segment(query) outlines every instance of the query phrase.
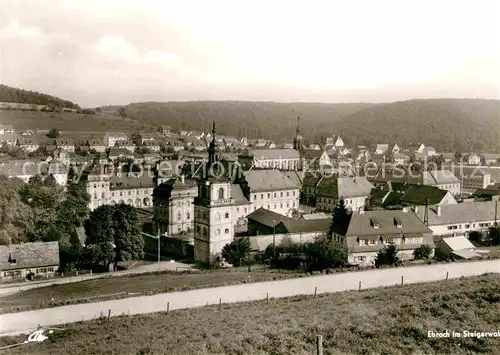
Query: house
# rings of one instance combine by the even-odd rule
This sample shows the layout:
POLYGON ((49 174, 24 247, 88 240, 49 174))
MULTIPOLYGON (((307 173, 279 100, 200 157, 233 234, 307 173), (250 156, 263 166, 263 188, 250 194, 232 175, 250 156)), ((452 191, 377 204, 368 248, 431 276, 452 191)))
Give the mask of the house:
POLYGON ((410 159, 411 158, 407 155, 403 153, 394 153, 393 155, 394 163, 395 165, 400 166, 404 166, 409 163, 410 159))
MULTIPOLYGON (((116 204, 124 203, 139 208, 152 207, 152 196, 155 185, 152 177, 149 173, 145 173, 138 176, 133 175, 135 174, 127 174, 112 176, 109 180, 109 203, 116 204)), ((91 197, 100 197, 95 195, 91 197)))
POLYGON ((244 180, 240 185, 244 195, 251 204, 252 211, 262 208, 275 212, 281 215, 290 215, 299 208, 300 186, 290 179, 284 172, 277 170, 251 170, 244 173, 244 180))
POLYGON ((301 215, 299 219, 308 220, 329 219, 328 218, 332 219, 331 218, 331 216, 322 212, 318 213, 314 213, 301 215))
POLYGON ((418 153, 422 154, 424 152, 425 146, 423 143, 412 143, 411 145, 410 143, 409 149, 408 149, 410 153, 418 153))
POLYGON ((318 170, 325 166, 332 166, 331 161, 329 155, 325 151, 308 149, 304 149, 301 153, 301 161, 300 170, 318 170))
POLYGON ((89 150, 94 151, 100 153, 104 153, 106 150, 106 145, 104 139, 92 139, 86 141, 86 146, 88 146, 89 150))
POLYGON ((54 140, 54 145, 60 150, 64 150, 71 153, 75 152, 75 145, 73 141, 73 140, 65 138, 59 138, 54 140))
POLYGON ((327 212, 331 212, 338 204, 340 199, 343 198, 346 208, 352 211, 358 211, 364 209, 367 199, 370 195, 371 191, 374 186, 364 177, 358 177, 323 177, 319 182, 316 189, 316 207, 318 211, 327 212))
POLYGON ((26 182, 28 182, 30 178, 36 175, 41 175, 44 169, 43 168, 44 164, 41 162, 30 160, 11 160, 6 162, 0 162, 0 173, 10 178, 18 178, 26 182))
POLYGON ((334 147, 339 148, 343 148, 345 146, 344 142, 341 137, 337 135, 333 137, 334 144, 333 142, 334 147))
POLYGON ((176 152, 178 152, 184 150, 184 145, 181 141, 173 139, 169 139, 171 140, 168 140, 168 146, 176 152))
POLYGON ((361 211, 352 214, 347 230, 348 231, 334 230, 333 237, 334 242, 337 248, 347 252, 347 260, 349 264, 364 266, 374 265, 378 251, 391 244, 396 245, 398 252, 398 257, 402 260, 407 260, 412 259, 414 250, 423 245, 428 245, 434 250, 434 244, 432 232, 415 214, 410 211, 361 211))
POLYGON ((175 235, 184 232, 192 232, 194 225, 194 198, 197 197, 198 189, 195 181, 185 180, 184 176, 169 179, 154 188, 153 193, 153 219, 155 230, 159 230, 162 233, 166 233, 169 235, 175 235))
POLYGON ((418 153, 422 153, 424 156, 429 157, 434 156, 436 155, 436 151, 433 147, 429 146, 427 146, 420 152, 418 153))
POLYGON ((5 134, 9 135, 13 135, 14 134, 14 130, 12 125, 0 125, 0 135, 5 135, 5 134))
POLYGON ((486 153, 482 155, 483 160, 484 158, 484 163, 487 165, 500 165, 500 154, 496 154, 486 153))
POLYGON ((455 153, 454 153, 444 152, 446 153, 441 153, 441 157, 442 156, 445 163, 448 164, 449 164, 455 161, 455 153))
POLYGON ((374 154, 378 155, 382 155, 386 153, 389 149, 389 144, 377 144, 375 149, 374 154))
POLYGON ((133 141, 128 139, 126 140, 117 140, 115 143, 114 147, 119 148, 127 149, 128 150, 131 152, 133 152, 134 151, 136 146, 135 145, 133 141))
POLYGON ((115 161, 119 159, 134 159, 135 157, 134 152, 124 148, 115 147, 111 147, 109 150, 108 157, 110 160, 115 161))
POLYGON ((298 170, 300 162, 300 157, 299 152, 293 149, 246 149, 239 157, 240 163, 245 167, 250 167, 268 169, 293 170, 298 170))
POLYGON ((40 146, 37 140, 29 136, 23 136, 18 138, 16 144, 19 148, 28 152, 33 152, 37 150, 40 146))
POLYGON ((472 193, 478 189, 485 189, 494 182, 489 171, 486 169, 479 167, 475 167, 455 166, 452 170, 457 177, 461 180, 461 189, 463 193, 472 193))
POLYGON ((402 206, 423 206, 427 205, 432 206, 453 204, 457 204, 457 202, 453 196, 450 192, 451 191, 443 190, 433 186, 417 185, 405 185, 404 191, 402 196, 400 202, 402 206))
POLYGON ((155 140, 143 140, 141 147, 142 148, 144 148, 152 152, 159 152, 161 148, 159 142, 155 140))
POLYGON ((50 277, 54 276, 59 267, 59 245, 57 241, 51 242, 41 242, 17 244, 5 245, 0 245, 0 280, 5 281, 22 280, 32 276, 50 277))
POLYGON ((480 165, 481 161, 481 159, 479 155, 474 153, 472 153, 467 156, 467 161, 469 165, 480 165))
POLYGON ((393 154, 397 154, 400 153, 401 149, 396 142, 391 150, 391 151, 393 154))
POLYGON ((433 208, 421 208, 415 212, 423 222, 427 217, 427 225, 432 231, 434 235, 463 235, 467 236, 472 231, 485 231, 499 221, 500 217, 498 201, 486 201, 482 202, 468 202, 436 206, 433 208))
POLYGON ((454 196, 458 196, 461 192, 461 181, 449 170, 430 170, 422 173, 422 185, 433 186, 443 190, 448 190, 454 196))
POLYGON ((17 137, 15 135, 11 134, 1 134, 0 137, 0 145, 2 145, 4 144, 8 146, 15 146, 17 141, 17 137))
POLYGON ((114 147, 117 141, 128 140, 128 138, 126 134, 124 133, 117 133, 107 132, 104 137, 104 140, 107 147, 114 147))
POLYGON ((313 150, 321 150, 321 148, 319 144, 315 144, 313 143, 309 145, 308 149, 313 150))
POLYGON ((169 134, 171 131, 171 126, 167 125, 161 125, 160 128, 160 132, 163 134, 169 134))
POLYGON ((293 149, 293 143, 285 143, 283 144, 282 145, 282 149, 293 149))
POLYGON ((287 240, 297 243, 301 243, 313 241, 318 236, 324 234, 328 231, 331 222, 331 218, 315 219, 309 220, 301 219, 297 220, 265 209, 266 208, 260 208, 247 216, 248 222, 248 229, 247 234, 249 237, 252 250, 264 250, 270 245, 279 245, 282 241, 287 240))

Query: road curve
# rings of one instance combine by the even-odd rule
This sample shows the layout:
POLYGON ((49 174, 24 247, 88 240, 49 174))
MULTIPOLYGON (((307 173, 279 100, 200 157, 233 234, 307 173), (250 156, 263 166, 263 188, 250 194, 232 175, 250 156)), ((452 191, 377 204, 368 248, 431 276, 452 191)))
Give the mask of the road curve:
POLYGON ((406 284, 436 281, 462 277, 477 276, 487 273, 500 273, 500 259, 473 262, 440 264, 334 274, 267 282, 254 283, 170 293, 84 304, 66 306, 16 313, 0 315, 0 335, 24 333, 34 330, 38 326, 52 326, 75 322, 95 319, 102 315, 106 316, 111 309, 111 316, 141 314, 165 311, 168 303, 171 310, 200 307, 211 304, 240 302, 261 300, 267 297, 278 298, 309 294, 313 294, 316 290, 318 294, 353 290, 357 290, 361 284, 362 289, 400 285, 402 281, 406 284))

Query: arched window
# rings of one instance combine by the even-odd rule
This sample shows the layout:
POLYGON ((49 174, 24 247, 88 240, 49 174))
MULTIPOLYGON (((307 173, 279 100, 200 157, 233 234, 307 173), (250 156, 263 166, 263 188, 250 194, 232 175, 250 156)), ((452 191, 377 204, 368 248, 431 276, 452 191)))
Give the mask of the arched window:
POLYGON ((225 198, 224 195, 224 190, 221 186, 221 188, 219 188, 219 192, 218 196, 219 194, 218 199, 220 200, 225 198))
POLYGON ((179 211, 177 214, 177 220, 181 220, 181 214, 179 211))
POLYGON ((229 218, 229 214, 227 211, 225 214, 225 219, 228 219, 229 218))
POLYGON ((228 234, 229 233, 229 229, 225 229, 225 234, 228 234))

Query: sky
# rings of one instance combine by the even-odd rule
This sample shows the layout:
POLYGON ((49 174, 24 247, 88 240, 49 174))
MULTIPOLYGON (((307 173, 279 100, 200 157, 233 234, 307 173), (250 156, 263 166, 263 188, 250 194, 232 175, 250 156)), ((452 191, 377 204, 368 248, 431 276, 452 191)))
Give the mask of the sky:
POLYGON ((465 97, 476 98, 500 98, 500 2, 496 0, 417 0, 306 0, 177 0, 0 0, 2 14, 0 82, 6 85, 52 94, 86 107, 147 101, 236 100, 334 102, 387 102, 417 98, 465 97))

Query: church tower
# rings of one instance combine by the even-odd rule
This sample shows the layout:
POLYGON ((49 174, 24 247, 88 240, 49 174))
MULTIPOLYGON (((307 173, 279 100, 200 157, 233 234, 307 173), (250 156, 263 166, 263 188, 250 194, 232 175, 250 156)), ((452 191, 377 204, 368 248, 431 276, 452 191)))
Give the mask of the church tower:
POLYGON ((231 182, 225 175, 221 164, 219 160, 220 154, 215 134, 215 122, 213 122, 212 140, 208 148, 208 159, 203 176, 198 181, 198 195, 194 201, 194 255, 195 261, 207 264, 215 264, 222 261, 221 254, 222 249, 226 244, 231 243, 234 237, 234 226, 232 213, 234 204, 234 200, 231 196, 231 182))
POLYGON ((293 142, 294 149, 300 152, 303 148, 303 138, 300 134, 300 116, 299 118, 298 116, 297 121, 296 135, 293 142))

